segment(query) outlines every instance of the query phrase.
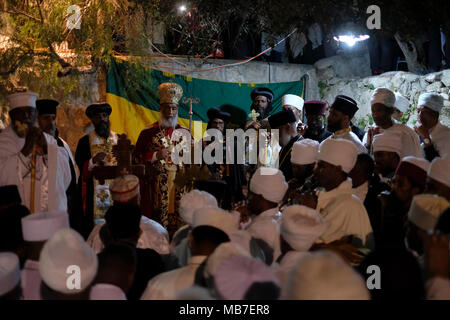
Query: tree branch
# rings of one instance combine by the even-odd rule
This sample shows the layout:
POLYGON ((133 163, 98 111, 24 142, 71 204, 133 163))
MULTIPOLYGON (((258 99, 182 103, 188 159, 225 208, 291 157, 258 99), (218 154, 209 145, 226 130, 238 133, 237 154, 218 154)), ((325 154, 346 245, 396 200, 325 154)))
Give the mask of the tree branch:
POLYGON ((25 12, 19 11, 20 10, 11 11, 7 10, 3 10, 0 12, 16 15, 23 15, 37 22, 41 22, 41 20, 40 19, 33 16, 25 12))

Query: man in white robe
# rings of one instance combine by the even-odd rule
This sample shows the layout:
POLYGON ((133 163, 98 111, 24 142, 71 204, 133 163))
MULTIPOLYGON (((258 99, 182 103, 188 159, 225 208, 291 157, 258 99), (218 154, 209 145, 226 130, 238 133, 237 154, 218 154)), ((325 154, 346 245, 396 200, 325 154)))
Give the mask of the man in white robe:
POLYGON ((280 280, 283 292, 286 288, 288 275, 293 269, 298 260, 308 254, 308 251, 314 243, 326 230, 326 224, 324 218, 316 210, 300 205, 292 205, 283 210, 280 229, 281 235, 281 243, 282 257, 276 270, 275 273, 280 280))
POLYGON ((436 157, 443 157, 450 153, 450 145, 449 141, 450 135, 450 128, 440 123, 439 120, 440 110, 444 107, 443 98, 441 95, 433 93, 425 93, 420 95, 418 102, 418 116, 420 124, 413 129, 421 136, 423 141, 422 146, 427 160, 431 161, 436 157))
POLYGON ((0 135, 0 185, 17 185, 24 205, 28 207, 32 212, 47 211, 67 212, 67 202, 66 191, 69 186, 71 179, 68 154, 64 148, 58 147, 57 142, 54 138, 35 126, 36 118, 36 105, 37 93, 26 92, 18 93, 8 96, 10 111, 11 124, 0 135), (34 179, 34 194, 31 196, 32 166, 32 158, 33 150, 35 150, 36 160, 34 179), (30 204, 33 197, 34 203, 30 204))
POLYGON ((373 243, 373 237, 371 224, 366 210, 362 202, 357 196, 353 195, 352 182, 348 177, 348 173, 352 170, 356 162, 357 156, 357 150, 353 143, 342 139, 326 139, 321 144, 319 148, 318 161, 314 173, 317 179, 319 185, 325 189, 319 193, 317 200, 317 204, 315 209, 321 213, 328 225, 327 230, 320 236, 319 241, 326 244, 343 238, 347 236, 353 236, 352 243, 358 247, 372 247, 373 243))
POLYGON ((55 212, 41 212, 24 217, 21 221, 22 227, 23 238, 25 242, 27 254, 25 264, 21 272, 22 281, 21 281, 23 296, 24 300, 41 300, 40 285, 41 287, 41 279, 39 271, 39 255, 46 241, 54 235, 58 231, 65 228, 69 228, 69 223, 68 216, 66 215, 55 212))
POLYGON ((422 151, 420 145, 420 141, 418 135, 411 128, 404 124, 396 123, 392 120, 392 115, 394 111, 394 107, 396 100, 395 94, 390 89, 383 88, 376 89, 371 98, 371 106, 372 116, 376 126, 374 127, 369 127, 363 139, 363 144, 372 152, 373 137, 378 134, 385 132, 396 134, 401 136, 402 145, 401 158, 408 156, 423 157, 422 151))

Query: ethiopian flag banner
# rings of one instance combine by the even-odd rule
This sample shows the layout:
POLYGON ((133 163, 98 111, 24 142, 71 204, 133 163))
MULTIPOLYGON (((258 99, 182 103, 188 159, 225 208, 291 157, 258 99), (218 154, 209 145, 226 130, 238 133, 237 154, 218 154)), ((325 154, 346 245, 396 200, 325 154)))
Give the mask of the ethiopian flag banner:
MULTIPOLYGON (((273 91, 275 97, 272 103, 273 107, 272 114, 281 111, 281 97, 286 94, 295 94, 304 97, 304 78, 298 81, 275 83, 238 83, 204 80, 187 76, 178 75, 144 67, 144 72, 139 73, 138 84, 134 83, 130 91, 129 77, 135 67, 130 62, 112 59, 107 78, 107 102, 112 106, 112 112, 110 118, 112 130, 118 133, 126 133, 134 145, 141 131, 157 121, 159 114, 158 108, 159 100, 157 89, 160 84, 166 82, 176 82, 183 88, 183 96, 179 104, 179 124, 189 129, 189 109, 191 101, 193 108, 193 127, 197 128, 200 124, 205 131, 208 120, 207 111, 213 107, 220 107, 232 115, 231 124, 242 127, 248 119, 252 102, 250 96, 251 91, 256 87, 267 87, 273 91)), ((194 132, 195 138, 199 138, 198 132, 194 132)), ((136 72, 132 75, 136 79, 136 72)))

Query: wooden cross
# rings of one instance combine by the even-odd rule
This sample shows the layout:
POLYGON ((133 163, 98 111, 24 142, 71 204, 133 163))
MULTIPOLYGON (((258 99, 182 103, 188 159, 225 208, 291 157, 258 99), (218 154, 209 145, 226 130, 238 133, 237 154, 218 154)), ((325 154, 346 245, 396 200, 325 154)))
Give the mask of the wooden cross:
POLYGON ((98 180, 100 184, 104 184, 106 179, 113 179, 119 176, 128 174, 132 174, 137 176, 141 181, 144 177, 145 173, 145 165, 132 165, 132 151, 134 150, 134 146, 131 143, 126 134, 118 134, 118 144, 113 146, 113 153, 117 160, 117 166, 105 166, 101 164, 93 168, 93 176, 98 180))

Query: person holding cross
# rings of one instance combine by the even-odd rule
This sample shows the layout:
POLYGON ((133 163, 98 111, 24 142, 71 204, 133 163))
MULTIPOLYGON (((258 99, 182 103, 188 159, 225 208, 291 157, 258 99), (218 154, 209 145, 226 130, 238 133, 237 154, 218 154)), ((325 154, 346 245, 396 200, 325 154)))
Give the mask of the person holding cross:
POLYGON ((161 223, 168 231, 170 235, 180 228, 183 223, 177 212, 180 199, 185 192, 184 188, 179 189, 175 187, 174 180, 176 175, 183 167, 183 163, 175 164, 172 158, 172 154, 177 144, 182 143, 185 135, 190 135, 189 131, 185 128, 177 124, 178 118, 178 104, 183 94, 183 90, 181 86, 175 83, 166 82, 158 86, 158 94, 160 98, 160 115, 158 121, 151 125, 150 128, 144 129, 139 135, 134 152, 134 156, 135 162, 146 165, 146 172, 150 173, 149 179, 144 181, 143 194, 143 206, 147 211, 143 214, 161 223))

